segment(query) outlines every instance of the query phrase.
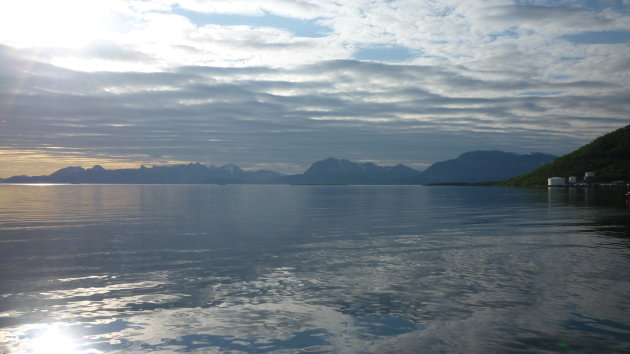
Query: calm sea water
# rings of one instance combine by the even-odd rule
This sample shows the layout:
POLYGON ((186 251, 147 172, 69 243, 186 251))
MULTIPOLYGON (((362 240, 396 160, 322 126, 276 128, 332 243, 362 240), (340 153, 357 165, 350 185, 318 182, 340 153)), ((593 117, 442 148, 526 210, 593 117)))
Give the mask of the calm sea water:
POLYGON ((389 186, 106 185, 0 186, 0 353, 199 352, 483 353, 578 352, 630 352, 630 210, 621 190, 594 190, 389 186))

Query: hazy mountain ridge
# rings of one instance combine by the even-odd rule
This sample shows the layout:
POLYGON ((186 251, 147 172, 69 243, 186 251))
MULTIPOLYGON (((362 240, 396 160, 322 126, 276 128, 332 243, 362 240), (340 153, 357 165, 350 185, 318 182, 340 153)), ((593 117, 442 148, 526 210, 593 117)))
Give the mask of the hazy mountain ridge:
POLYGON ((98 165, 87 169, 80 167, 69 167, 63 168, 48 176, 16 176, 3 180, 7 183, 145 183, 149 184, 170 183, 213 183, 217 184, 232 183, 278 183, 282 174, 267 170, 251 171, 243 170, 236 165, 210 166, 196 163, 189 164, 147 167, 143 166, 137 169, 120 169, 108 170, 98 165))
POLYGON ((394 166, 379 166, 373 163, 361 163, 353 162, 343 159, 328 158, 328 159, 313 163, 303 174, 284 176, 283 181, 290 184, 419 184, 419 177, 421 172, 413 169, 401 164, 394 166))
POLYGON ((547 185, 547 178, 554 177, 564 177, 575 176, 581 179, 586 172, 594 172, 597 180, 601 182, 611 182, 617 180, 623 180, 630 181, 630 124, 604 135, 585 145, 573 152, 558 158, 553 162, 523 175, 511 179, 502 183, 504 185, 547 185))
POLYGON ((250 171, 242 169, 236 165, 208 166, 198 163, 147 167, 143 166, 137 169, 122 169, 108 170, 98 165, 91 168, 73 167, 62 168, 48 176, 15 176, 0 181, 6 183, 143 183, 150 184, 169 183, 246 184, 353 184, 398 185, 409 184, 414 185, 436 183, 469 183, 499 181, 527 172, 554 158, 554 156, 540 153, 535 153, 523 155, 498 151, 473 151, 465 153, 454 159, 435 163, 422 172, 401 164, 393 166, 380 166, 370 162, 354 162, 343 159, 329 158, 313 163, 303 174, 286 175, 266 170, 250 171))
POLYGON ((505 180, 528 172, 554 160, 557 156, 541 153, 519 154, 494 150, 495 151, 473 151, 462 154, 458 158, 433 164, 422 173, 421 180, 422 184, 441 183, 469 183, 496 182, 505 180))

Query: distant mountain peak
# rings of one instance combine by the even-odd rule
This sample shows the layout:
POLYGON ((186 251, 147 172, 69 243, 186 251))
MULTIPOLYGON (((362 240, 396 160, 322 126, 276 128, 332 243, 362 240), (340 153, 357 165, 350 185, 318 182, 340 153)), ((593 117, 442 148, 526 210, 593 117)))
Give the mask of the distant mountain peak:
POLYGON ((520 154, 509 152, 505 152, 497 150, 478 150, 464 153, 455 159, 435 163, 425 170, 422 174, 421 179, 424 184, 439 183, 469 183, 492 182, 502 181, 507 179, 530 171, 546 163, 553 161, 557 156, 541 153, 520 154))
POLYGON ((48 176, 15 176, 0 181, 12 183, 38 183, 42 182, 63 183, 217 183, 221 184, 234 183, 279 183, 302 184, 409 184, 448 183, 500 181, 530 171, 543 164, 553 160, 555 156, 539 153, 532 153, 523 155, 495 150, 491 151, 480 150, 463 153, 456 159, 439 162, 432 165, 423 173, 400 163, 393 166, 379 166, 372 162, 357 162, 331 157, 315 162, 302 174, 285 176, 275 172, 263 170, 254 171, 244 170, 232 163, 219 166, 196 163, 156 166, 148 168, 143 165, 136 169, 124 169, 108 170, 99 165, 86 169, 74 166, 63 168, 48 176))
POLYGON ((48 176, 15 176, 3 180, 3 182, 22 183, 147 183, 217 183, 221 184, 232 183, 279 183, 282 175, 271 171, 245 171, 235 165, 224 165, 220 167, 213 167, 209 168, 205 165, 198 163, 157 166, 147 168, 143 165, 136 169, 127 169, 107 170, 101 166, 97 165, 87 169, 73 166, 61 169, 48 176))
POLYGON ((327 171, 328 173, 332 171, 342 172, 347 170, 352 164, 350 161, 342 159, 338 159, 331 157, 327 158, 327 159, 315 162, 310 166, 304 174, 308 175, 309 174, 316 174, 324 172, 322 171, 327 171))
POLYGON ((339 159, 332 157, 321 160, 312 164, 303 174, 290 176, 284 178, 288 183, 307 184, 418 184, 418 178, 420 172, 403 165, 399 164, 393 167, 389 166, 379 166, 371 162, 353 162, 346 159, 339 159))
POLYGON ((230 172, 231 173, 237 173, 243 171, 239 166, 232 164, 227 164, 220 167, 220 168, 230 172))
POLYGON ((511 152, 506 152, 498 150, 476 150, 472 151, 466 152, 460 154, 458 158, 468 158, 477 159, 486 157, 507 156, 517 156, 518 154, 511 152))
POLYGON ((53 173, 51 176, 57 176, 59 177, 64 176, 75 175, 74 174, 83 172, 86 170, 82 167, 78 166, 70 166, 68 167, 62 168, 53 173))

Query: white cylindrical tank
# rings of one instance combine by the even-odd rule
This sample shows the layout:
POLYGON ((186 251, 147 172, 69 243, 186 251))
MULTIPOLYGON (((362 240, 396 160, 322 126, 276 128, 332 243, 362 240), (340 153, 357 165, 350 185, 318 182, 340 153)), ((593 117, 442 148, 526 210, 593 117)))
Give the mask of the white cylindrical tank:
POLYGON ((595 181, 595 176, 594 172, 586 172, 584 176, 585 183, 586 182, 590 182, 588 183, 595 181))
POLYGON ((548 186, 564 186, 566 182, 565 183, 565 178, 561 177, 551 177, 553 178, 548 178, 548 186))

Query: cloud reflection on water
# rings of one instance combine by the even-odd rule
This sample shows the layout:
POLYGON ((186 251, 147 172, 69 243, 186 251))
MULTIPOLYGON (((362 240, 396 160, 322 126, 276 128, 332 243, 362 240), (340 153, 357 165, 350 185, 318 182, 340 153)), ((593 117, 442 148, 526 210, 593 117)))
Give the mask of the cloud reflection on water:
MULTIPOLYGON (((24 351, 50 325, 71 336, 81 351, 214 351, 415 352, 483 352, 489 350, 556 350, 558 343, 583 352, 599 347, 618 351, 627 341, 627 291, 630 286, 621 269, 627 269, 630 249, 610 240, 604 220, 621 220, 628 210, 614 206, 575 205, 561 197, 550 202, 545 190, 403 187, 198 186, 95 186, 100 192, 79 188, 66 189, 69 202, 75 193, 101 201, 92 205, 119 205, 118 214, 88 227, 74 228, 58 227, 57 231, 25 229, 5 235, 13 239, 25 238, 28 249, 12 246, 1 249, 0 318, 0 343, 8 351, 24 351), (287 202, 277 211, 267 210, 270 200, 287 202), (241 214, 249 217, 239 226, 230 226, 241 214), (134 218, 123 217, 127 208, 134 218)), ((94 207, 76 215, 77 223, 96 218, 101 209, 94 207)), ((37 211, 33 221, 48 215, 53 222, 57 214, 37 211)), ((39 209, 58 208, 38 200, 39 209)), ((57 193, 46 193, 39 198, 55 200, 57 193)), ((28 213, 20 221, 28 224, 28 213)))

